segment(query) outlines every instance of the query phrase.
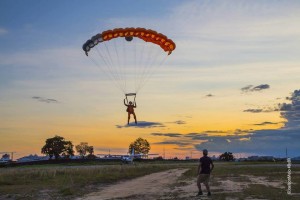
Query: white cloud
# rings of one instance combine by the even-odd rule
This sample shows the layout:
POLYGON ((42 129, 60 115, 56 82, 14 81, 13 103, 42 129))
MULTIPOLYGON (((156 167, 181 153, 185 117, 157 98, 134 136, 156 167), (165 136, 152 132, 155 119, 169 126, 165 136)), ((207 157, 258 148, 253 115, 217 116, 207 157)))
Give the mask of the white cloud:
POLYGON ((7 34, 8 32, 8 30, 4 28, 1 28, 0 26, 0 36, 3 35, 7 34))

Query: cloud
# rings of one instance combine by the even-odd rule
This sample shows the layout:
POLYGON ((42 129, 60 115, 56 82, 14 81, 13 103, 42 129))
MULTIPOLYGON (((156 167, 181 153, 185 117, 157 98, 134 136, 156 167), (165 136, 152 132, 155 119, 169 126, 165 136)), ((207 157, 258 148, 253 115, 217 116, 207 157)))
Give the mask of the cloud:
POLYGON ((55 99, 45 98, 37 96, 33 96, 32 99, 34 99, 40 102, 49 103, 59 103, 59 101, 55 99))
MULTIPOLYGON (((291 111, 296 109, 300 109, 300 106, 294 106, 290 103, 279 103, 279 104, 273 107, 266 107, 262 108, 250 109, 243 110, 243 112, 260 113, 264 112, 265 113, 269 112, 286 111, 291 111)), ((292 98, 293 97, 290 97, 285 99, 293 101, 292 98)))
POLYGON ((186 121, 180 120, 178 120, 173 122, 169 122, 167 123, 172 123, 180 125, 185 124, 186 124, 186 121))
POLYGON ((245 109, 247 110, 243 110, 243 112, 245 112, 258 113, 263 112, 263 109, 245 109))
POLYGON ((253 129, 245 130, 239 129, 237 129, 233 131, 234 136, 235 135, 240 135, 238 136, 244 135, 242 136, 247 135, 253 131, 253 129))
POLYGON ((8 30, 0 27, 0 36, 3 35, 7 34, 8 32, 8 30))
POLYGON ((260 126, 271 125, 275 125, 281 123, 279 122, 269 122, 268 121, 264 122, 255 124, 252 125, 260 126))
POLYGON ((262 84, 257 86, 256 86, 252 88, 252 91, 258 91, 268 89, 271 87, 267 84, 262 84))
POLYGON ((133 122, 132 122, 127 125, 116 125, 117 128, 131 128, 129 127, 138 128, 148 128, 161 127, 165 127, 164 124, 157 122, 152 122, 142 121, 138 121, 138 123, 136 124, 133 122))
POLYGON ((286 127, 298 127, 300 132, 300 90, 295 90, 291 95, 290 100, 292 101, 291 104, 288 104, 288 109, 282 109, 281 116, 287 120, 287 121, 285 124, 286 127))
POLYGON ((249 138, 246 137, 245 138, 241 138, 238 140, 243 141, 250 141, 251 139, 251 137, 247 137, 249 138))
MULTIPOLYGON (((285 109, 280 112, 281 117, 286 120, 284 127, 277 129, 265 129, 261 130, 245 129, 237 129, 233 131, 227 131, 209 130, 202 132, 196 132, 185 134, 181 137, 177 137, 170 140, 165 140, 155 144, 166 144, 175 145, 179 148, 191 148, 193 147, 199 151, 205 148, 214 152, 222 152, 229 151, 235 153, 242 153, 262 155, 270 155, 282 157, 285 156, 285 149, 288 148, 289 156, 299 156, 300 150, 299 144, 300 138, 300 90, 295 90, 288 99, 292 102, 288 104, 290 109, 285 109), (221 134, 215 135, 212 133, 224 133, 227 135, 221 134)), ((283 122, 274 122, 266 121, 264 122, 255 124, 253 125, 261 126, 281 123, 283 122)), ((163 133, 159 134, 163 136, 163 133)))
POLYGON ((179 133, 151 133, 151 135, 156 136, 160 136, 175 137, 180 137, 183 135, 179 133))
POLYGON ((180 141, 172 140, 168 140, 170 141, 165 141, 153 143, 153 144, 162 145, 176 145, 180 147, 188 146, 192 144, 190 142, 180 141))
POLYGON ((294 130, 278 129, 280 130, 264 130, 256 131, 247 137, 243 136, 228 136, 224 137, 220 136, 212 137, 206 137, 207 141, 205 141, 200 144, 196 144, 195 147, 196 149, 200 150, 204 148, 210 149, 212 151, 216 151, 223 152, 227 151, 236 152, 244 152, 257 154, 264 155, 284 155, 284 150, 287 146, 295 157, 299 151, 298 142, 295 142, 300 140, 300 135, 294 130))
POLYGON ((204 138, 205 137, 212 135, 222 135, 226 134, 224 135, 235 134, 244 134, 250 131, 248 130, 242 130, 238 129, 234 131, 229 131, 213 130, 207 130, 202 132, 196 133, 198 132, 195 132, 184 134, 184 138, 185 137, 191 138, 195 140, 200 139, 200 140, 204 138))
POLYGON ((248 85, 240 89, 244 92, 246 92, 250 90, 253 86, 254 85, 248 85))
POLYGON ((291 111, 292 109, 292 104, 282 103, 283 104, 278 104, 279 110, 282 111, 291 111))
MULTIPOLYGON (((206 148, 210 149, 214 151, 218 151, 223 152, 223 151, 242 152, 253 153, 262 155, 266 155, 285 156, 285 148, 288 148, 289 156, 299 156, 300 149, 299 145, 300 137, 299 133, 300 131, 300 90, 295 90, 291 95, 290 100, 292 101, 289 105, 289 109, 285 109, 280 113, 282 117, 287 120, 284 127, 277 129, 262 130, 252 131, 248 133, 247 137, 242 135, 226 136, 227 137, 217 136, 212 137, 206 136, 202 136, 201 139, 207 139, 200 144, 196 144, 195 148, 199 150, 206 148), (228 139, 232 142, 228 143, 228 139)), ((256 125, 278 124, 276 123, 268 122, 264 122, 256 125)))
POLYGON ((265 113, 279 111, 279 109, 277 108, 272 108, 269 107, 269 108, 260 109, 262 108, 253 109, 249 109, 243 110, 243 112, 258 113, 263 113, 261 112, 265 113))
POLYGON ((208 94, 204 97, 212 97, 216 95, 208 94))
POLYGON ((216 130, 207 130, 203 132, 208 133, 218 133, 216 134, 221 133, 228 133, 226 131, 216 130))
POLYGON ((255 86, 251 85, 248 85, 242 88, 241 89, 242 92, 253 92, 258 91, 265 90, 270 88, 270 85, 266 84, 262 84, 260 85, 255 86))

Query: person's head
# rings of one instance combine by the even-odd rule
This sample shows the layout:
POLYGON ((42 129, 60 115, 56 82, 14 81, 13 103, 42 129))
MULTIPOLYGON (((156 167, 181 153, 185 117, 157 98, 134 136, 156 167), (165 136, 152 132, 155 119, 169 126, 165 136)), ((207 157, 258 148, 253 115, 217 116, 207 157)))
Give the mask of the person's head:
POLYGON ((132 102, 130 100, 129 104, 132 105, 132 102))
POLYGON ((208 155, 208 150, 207 149, 203 149, 203 155, 206 156, 208 155))

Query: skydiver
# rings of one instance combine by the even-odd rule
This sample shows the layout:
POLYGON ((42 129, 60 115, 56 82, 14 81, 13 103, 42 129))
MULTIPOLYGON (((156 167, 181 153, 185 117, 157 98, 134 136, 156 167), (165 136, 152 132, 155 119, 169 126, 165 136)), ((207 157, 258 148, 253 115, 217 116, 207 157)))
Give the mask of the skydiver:
POLYGON ((134 110, 134 108, 138 107, 136 105, 135 99, 134 97, 134 102, 133 104, 130 100, 128 105, 127 103, 126 105, 125 101, 127 100, 128 103, 127 96, 125 100, 124 98, 124 105, 127 106, 126 112, 128 112, 128 125, 130 120, 130 115, 133 114, 135 120, 135 124, 137 124, 137 121, 136 116, 134 110))

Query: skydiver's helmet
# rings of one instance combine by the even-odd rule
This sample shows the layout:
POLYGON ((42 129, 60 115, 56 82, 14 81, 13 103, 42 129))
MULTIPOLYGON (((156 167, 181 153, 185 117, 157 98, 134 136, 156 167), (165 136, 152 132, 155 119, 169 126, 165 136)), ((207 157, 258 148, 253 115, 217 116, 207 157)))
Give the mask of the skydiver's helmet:
POLYGON ((130 100, 129 105, 132 105, 132 102, 130 100))

